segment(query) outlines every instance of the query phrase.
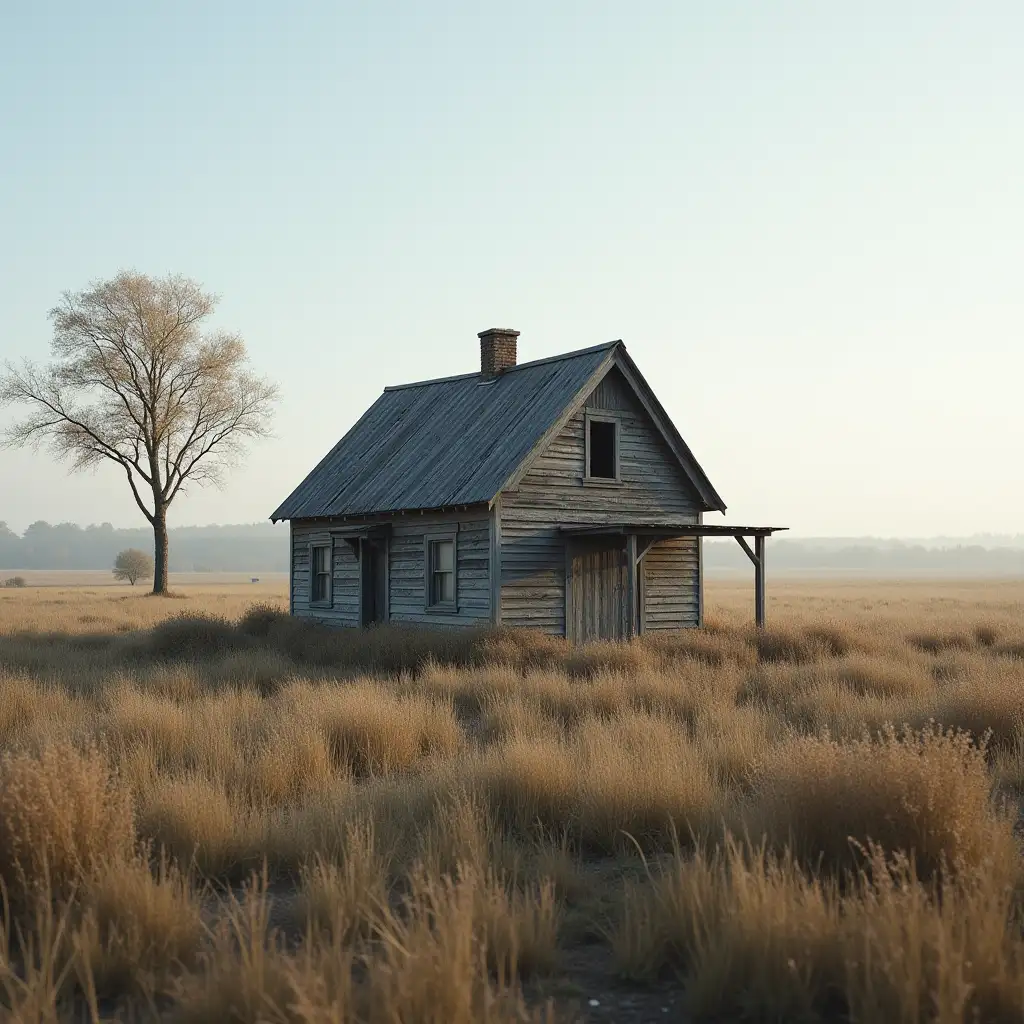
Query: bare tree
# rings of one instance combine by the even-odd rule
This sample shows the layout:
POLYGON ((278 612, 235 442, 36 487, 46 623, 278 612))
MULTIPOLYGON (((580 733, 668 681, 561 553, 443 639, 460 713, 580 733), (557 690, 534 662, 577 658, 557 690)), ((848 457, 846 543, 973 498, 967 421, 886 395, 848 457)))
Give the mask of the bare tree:
POLYGON ((274 385, 249 371, 244 343, 238 335, 201 329, 218 301, 195 281, 179 276, 156 278, 124 271, 111 281, 93 283, 86 291, 65 294, 50 314, 54 327, 51 364, 43 368, 26 361, 19 369, 9 364, 0 379, 0 403, 22 403, 31 407, 28 416, 8 429, 4 442, 9 445, 47 445, 58 457, 70 459, 73 471, 93 467, 107 460, 122 468, 137 504, 153 528, 155 561, 153 594, 166 593, 168 557, 167 510, 186 484, 219 483, 225 470, 241 456, 246 441, 267 435, 277 391, 274 385))
POLYGON ((139 579, 150 578, 154 573, 154 560, 148 553, 135 548, 129 548, 118 553, 115 560, 113 571, 114 578, 120 580, 128 580, 133 587, 139 579))

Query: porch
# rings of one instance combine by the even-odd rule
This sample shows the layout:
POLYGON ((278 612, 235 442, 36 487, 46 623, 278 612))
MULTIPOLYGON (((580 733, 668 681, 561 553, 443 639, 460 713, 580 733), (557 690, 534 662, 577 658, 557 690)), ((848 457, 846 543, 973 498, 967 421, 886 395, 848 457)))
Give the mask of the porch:
MULTIPOLYGON (((607 637, 634 636, 644 631, 639 591, 643 558, 658 540, 688 537, 734 537, 754 565, 754 609, 756 626, 764 627, 766 619, 766 575, 765 552, 766 538, 786 527, 642 523, 632 522, 592 525, 568 525, 559 527, 567 542, 566 631, 569 637, 586 638, 588 634, 607 637), (623 556, 613 560, 593 556, 582 562, 578 547, 587 543, 598 545, 597 553, 621 550, 623 556)), ((698 586, 703 589, 702 572, 698 566, 698 586)))

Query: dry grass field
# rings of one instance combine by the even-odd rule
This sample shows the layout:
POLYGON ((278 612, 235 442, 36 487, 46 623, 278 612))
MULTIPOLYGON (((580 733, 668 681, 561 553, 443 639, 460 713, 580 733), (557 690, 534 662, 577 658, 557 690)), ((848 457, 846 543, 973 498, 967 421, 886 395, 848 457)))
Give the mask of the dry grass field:
POLYGON ((951 1022, 1024 1020, 1024 877, 1017 829, 1024 786, 1024 582, 772 583, 767 631, 752 630, 749 583, 710 584, 707 629, 581 649, 524 633, 329 632, 287 618, 282 583, 182 587, 179 598, 155 599, 126 587, 0 589, 0 1019, 13 1021, 132 1020, 468 1024, 472 1022, 712 1020, 951 1022))

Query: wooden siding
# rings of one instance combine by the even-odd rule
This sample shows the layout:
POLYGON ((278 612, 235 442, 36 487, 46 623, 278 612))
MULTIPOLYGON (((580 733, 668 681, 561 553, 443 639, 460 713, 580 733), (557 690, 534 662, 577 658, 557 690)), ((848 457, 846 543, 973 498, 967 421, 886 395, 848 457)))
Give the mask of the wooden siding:
MULTIPOLYGON (((389 621, 435 625, 479 625, 489 623, 491 616, 490 562, 491 531, 488 511, 484 508, 460 513, 419 514, 392 518, 367 517, 366 525, 390 523, 391 531, 388 540, 388 593, 389 621), (425 538, 430 532, 457 531, 457 614, 438 614, 425 610, 425 538)), ((351 529, 360 525, 359 520, 292 522, 292 600, 293 614, 341 626, 359 626, 359 561, 354 546, 337 535, 333 539, 333 592, 331 607, 309 606, 310 581, 309 544, 330 542, 332 528, 351 529)))
POLYGON ((621 374, 613 368, 544 450, 515 488, 501 494, 501 557, 502 565, 501 620, 505 625, 538 627, 548 632, 565 635, 565 545, 558 529, 561 524, 629 522, 698 522, 701 508, 700 498, 662 436, 621 374), (585 419, 587 411, 613 412, 618 420, 620 480, 607 482, 585 481, 585 419))
POLYGON ((292 527, 292 614, 301 617, 310 617, 341 626, 359 626, 359 564, 356 552, 351 544, 338 537, 333 538, 332 579, 332 606, 310 606, 310 544, 332 543, 329 523, 307 523, 294 520, 292 527))
POLYGON ((546 632, 561 635, 565 635, 565 550, 563 538, 559 535, 556 523, 548 519, 540 522, 522 518, 518 515, 523 509, 507 506, 503 503, 501 526, 501 621, 503 625, 536 627, 546 632))
POLYGON ((490 523, 487 511, 478 513, 466 513, 461 516, 443 515, 423 515, 397 520, 393 526, 390 545, 390 621, 434 625, 481 625, 490 622, 490 523), (439 614, 425 610, 425 535, 432 532, 448 530, 457 527, 456 550, 456 582, 457 614, 439 614))
POLYGON ((690 537, 658 541, 648 550, 641 563, 642 577, 642 624, 646 631, 668 630, 699 626, 700 613, 699 538, 690 537))

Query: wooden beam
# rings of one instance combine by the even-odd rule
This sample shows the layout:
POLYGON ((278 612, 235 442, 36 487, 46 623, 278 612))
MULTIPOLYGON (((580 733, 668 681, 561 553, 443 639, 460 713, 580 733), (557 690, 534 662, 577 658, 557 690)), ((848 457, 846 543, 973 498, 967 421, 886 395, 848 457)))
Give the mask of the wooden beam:
POLYGON ((652 546, 656 543, 659 538, 655 537, 645 537, 641 539, 638 539, 637 548, 636 565, 639 565, 652 546))
MULTIPOLYGON (((756 568, 758 564, 758 557, 754 550, 752 550, 744 537, 736 534, 735 539, 748 556, 756 568)), ((759 537, 755 537, 755 544, 761 544, 763 540, 759 537)))
POLYGON ((755 567, 755 619, 757 627, 762 629, 765 625, 766 611, 765 547, 765 538, 758 535, 755 539, 755 550, 756 554, 755 567))
POLYGON ((637 553, 637 537, 635 533, 629 533, 626 539, 626 553, 627 583, 626 591, 627 613, 627 637, 637 636, 639 629, 637 619, 637 566, 639 559, 637 553))

